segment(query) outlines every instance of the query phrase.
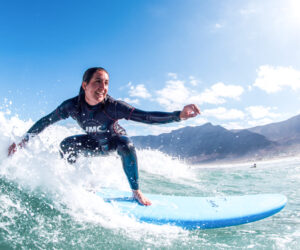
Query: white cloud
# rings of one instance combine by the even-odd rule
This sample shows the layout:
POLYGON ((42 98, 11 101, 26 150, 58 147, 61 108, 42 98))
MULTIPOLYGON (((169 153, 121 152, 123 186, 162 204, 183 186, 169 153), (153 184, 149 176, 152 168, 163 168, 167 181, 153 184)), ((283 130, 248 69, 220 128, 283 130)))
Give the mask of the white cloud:
POLYGON ((135 86, 132 85, 131 82, 128 84, 129 89, 130 87, 129 94, 132 97, 137 97, 146 99, 151 97, 151 95, 148 91, 143 84, 139 84, 135 86))
POLYGON ((300 89, 300 71, 298 71, 291 67, 275 67, 268 65, 263 65, 262 67, 261 65, 257 71, 258 75, 253 85, 254 86, 259 88, 267 92, 268 93, 275 93, 279 91, 284 87, 289 87, 294 90, 296 90, 300 89))
POLYGON ((229 122, 225 124, 221 124, 221 126, 225 128, 230 130, 235 129, 242 129, 246 128, 239 123, 239 122, 229 122))
POLYGON ((207 119, 202 116, 199 116, 198 114, 198 116, 192 119, 191 122, 195 125, 202 125, 209 122, 207 119))
POLYGON ((236 85, 226 85, 222 82, 218 82, 212 86, 208 89, 205 89, 203 93, 202 93, 198 96, 196 96, 192 99, 200 99, 197 101, 201 103, 217 104, 221 104, 226 102, 225 98, 230 98, 238 100, 244 91, 243 87, 236 85))
POLYGON ((170 72, 170 73, 167 74, 168 76, 169 77, 176 80, 177 78, 178 80, 178 75, 175 73, 170 72))
POLYGON ((246 116, 245 115, 242 111, 235 109, 227 109, 223 107, 218 107, 220 108, 212 109, 206 109, 203 113, 204 116, 213 117, 214 117, 220 120, 227 120, 242 119, 246 116))
POLYGON ((137 99, 135 99, 125 98, 124 101, 129 104, 139 104, 139 100, 137 99))
POLYGON ((185 85, 184 81, 176 80, 169 80, 166 82, 166 86, 162 89, 157 91, 156 92, 158 96, 156 100, 157 100, 160 105, 164 106, 168 109, 166 110, 182 109, 183 104, 187 103, 189 99, 191 94, 189 90, 185 87, 185 85))
MULTIPOLYGON (((226 85, 220 81, 209 88, 205 89, 204 92, 200 93, 192 88, 187 87, 184 81, 172 79, 167 81, 166 85, 163 89, 156 91, 157 95, 156 101, 170 111, 176 109, 181 109, 185 105, 190 103, 194 103, 200 105, 204 103, 215 104, 221 104, 226 102, 226 99, 234 99, 238 100, 244 91, 243 87, 236 85, 226 85)), ((193 87, 197 80, 193 77, 189 77, 193 84, 191 84, 193 87)))
POLYGON ((281 115, 272 112, 271 110, 272 110, 276 109, 271 107, 257 106, 250 106, 246 108, 246 110, 250 115, 253 119, 259 119, 272 118, 276 118, 280 116, 281 115))
POLYGON ((272 119, 268 118, 263 118, 265 119, 254 120, 248 121, 248 125, 251 127, 260 126, 272 123, 273 121, 272 119))
POLYGON ((193 86, 197 86, 199 82, 194 76, 190 76, 189 79, 190 80, 189 83, 193 86))
POLYGON ((219 29, 223 27, 223 25, 219 23, 216 23, 215 26, 216 29, 219 29))

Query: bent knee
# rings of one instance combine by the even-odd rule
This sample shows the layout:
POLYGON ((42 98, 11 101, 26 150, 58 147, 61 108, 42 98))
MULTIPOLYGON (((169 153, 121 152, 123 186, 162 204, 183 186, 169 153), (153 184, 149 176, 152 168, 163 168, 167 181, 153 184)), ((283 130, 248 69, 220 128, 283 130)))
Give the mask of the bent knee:
POLYGON ((135 152, 135 148, 133 143, 128 137, 124 136, 120 136, 116 141, 118 151, 122 152, 126 152, 130 151, 135 152))
POLYGON ((128 148, 134 148, 134 144, 133 143, 128 137, 122 136, 120 139, 120 145, 128 148))
POLYGON ((60 147, 64 154, 74 150, 76 148, 75 141, 73 137, 69 137, 65 138, 60 144, 60 147))
POLYGON ((65 153, 69 150, 67 149, 70 148, 70 144, 68 142, 67 138, 63 140, 60 144, 60 148, 63 153, 65 153))

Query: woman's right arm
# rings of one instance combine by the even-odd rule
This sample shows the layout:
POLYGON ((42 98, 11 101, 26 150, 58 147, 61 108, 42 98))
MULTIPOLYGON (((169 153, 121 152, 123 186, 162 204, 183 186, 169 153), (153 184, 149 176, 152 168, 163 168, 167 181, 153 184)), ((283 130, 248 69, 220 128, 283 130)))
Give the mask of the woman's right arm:
POLYGON ((11 144, 11 145, 8 150, 8 154, 9 156, 13 154, 17 151, 17 147, 22 148, 24 147, 29 140, 29 138, 34 136, 38 134, 44 130, 45 128, 54 123, 60 120, 68 118, 69 116, 67 101, 63 103, 60 106, 52 112, 46 116, 37 121, 27 132, 21 141, 21 142, 16 145, 16 143, 11 144))
POLYGON ((34 136, 38 134, 44 130, 45 128, 54 123, 60 120, 64 119, 61 115, 59 109, 61 108, 59 107, 51 113, 37 121, 27 132, 26 136, 34 136))

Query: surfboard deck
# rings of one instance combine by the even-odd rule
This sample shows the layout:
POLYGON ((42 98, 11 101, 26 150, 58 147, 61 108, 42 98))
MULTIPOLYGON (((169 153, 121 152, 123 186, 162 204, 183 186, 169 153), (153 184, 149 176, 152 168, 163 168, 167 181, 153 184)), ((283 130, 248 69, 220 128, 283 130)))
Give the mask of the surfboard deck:
POLYGON ((95 193, 106 201, 111 203, 119 209, 123 213, 133 217, 140 221, 159 225, 168 224, 179 226, 186 229, 204 229, 225 227, 238 225, 252 222, 266 218, 279 212, 286 205, 287 199, 284 195, 278 194, 265 194, 219 197, 198 197, 176 196, 153 194, 145 194, 152 202, 152 206, 142 206, 132 198, 132 192, 104 189, 95 193))

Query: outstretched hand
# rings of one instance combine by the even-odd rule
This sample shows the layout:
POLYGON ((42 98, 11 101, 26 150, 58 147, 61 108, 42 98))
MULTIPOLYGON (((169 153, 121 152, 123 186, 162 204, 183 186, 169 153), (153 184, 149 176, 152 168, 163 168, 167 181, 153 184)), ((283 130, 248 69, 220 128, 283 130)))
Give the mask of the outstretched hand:
POLYGON ((8 156, 12 156, 17 150, 17 147, 15 143, 14 143, 11 145, 10 146, 8 149, 8 156))
POLYGON ((17 147, 16 143, 12 143, 8 149, 8 156, 12 156, 17 150, 18 146, 20 148, 26 147, 25 146, 27 142, 24 138, 18 145, 17 147))
POLYGON ((192 104, 188 104, 190 105, 186 105, 183 109, 180 114, 180 119, 184 119, 183 120, 194 117, 200 114, 200 109, 196 106, 198 105, 192 104))

